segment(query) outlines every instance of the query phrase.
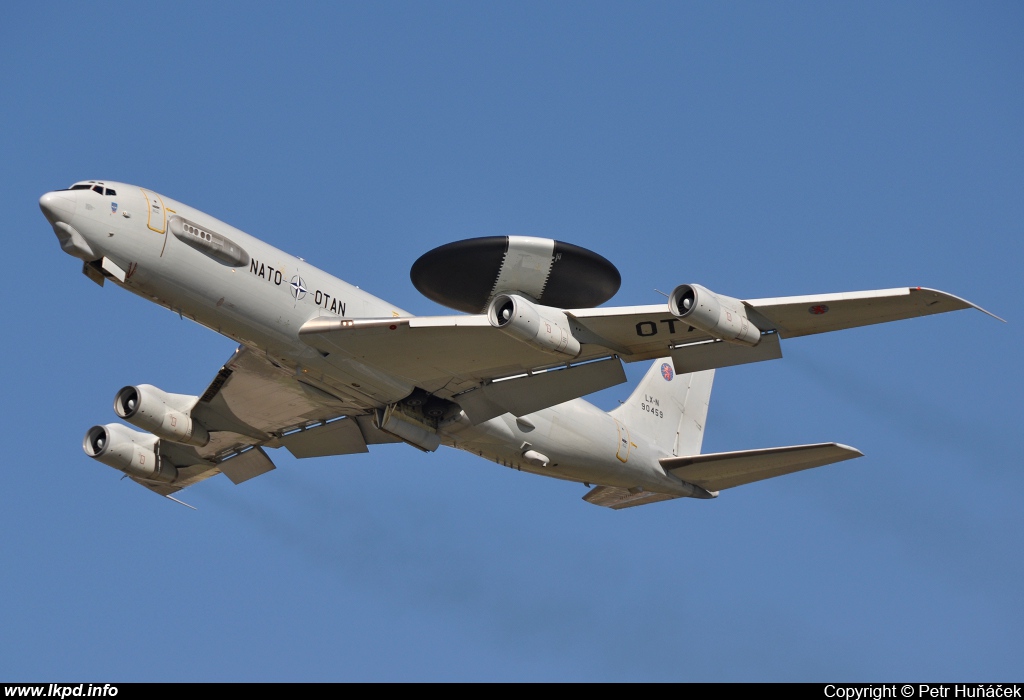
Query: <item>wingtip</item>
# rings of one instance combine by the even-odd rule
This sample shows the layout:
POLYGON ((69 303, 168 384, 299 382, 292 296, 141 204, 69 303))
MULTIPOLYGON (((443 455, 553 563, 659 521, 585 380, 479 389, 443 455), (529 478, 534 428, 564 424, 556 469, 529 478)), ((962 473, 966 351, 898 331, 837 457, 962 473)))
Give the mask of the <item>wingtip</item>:
POLYGON ((952 294, 939 290, 917 286, 910 289, 913 291, 934 292, 952 298, 993 318, 1003 323, 1007 323, 1006 320, 970 301, 952 294))
POLYGON ((865 455, 858 449, 851 446, 839 443, 832 443, 837 447, 851 454, 846 458, 850 459, 862 457, 865 455))
POLYGON ((983 308, 976 305, 972 305, 977 309, 1003 323, 1007 323, 1008 322, 1004 319, 988 311, 983 308))

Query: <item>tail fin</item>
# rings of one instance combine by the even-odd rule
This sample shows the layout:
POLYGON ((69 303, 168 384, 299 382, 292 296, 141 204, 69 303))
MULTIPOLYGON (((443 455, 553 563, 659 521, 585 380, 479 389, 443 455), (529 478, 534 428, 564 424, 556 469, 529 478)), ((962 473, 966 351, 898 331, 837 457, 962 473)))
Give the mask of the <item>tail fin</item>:
POLYGON ((644 435, 668 455, 677 456, 696 455, 700 453, 714 374, 714 369, 677 376, 671 358, 663 358, 655 361, 629 399, 622 405, 610 412, 612 417, 624 424, 631 430, 644 435))

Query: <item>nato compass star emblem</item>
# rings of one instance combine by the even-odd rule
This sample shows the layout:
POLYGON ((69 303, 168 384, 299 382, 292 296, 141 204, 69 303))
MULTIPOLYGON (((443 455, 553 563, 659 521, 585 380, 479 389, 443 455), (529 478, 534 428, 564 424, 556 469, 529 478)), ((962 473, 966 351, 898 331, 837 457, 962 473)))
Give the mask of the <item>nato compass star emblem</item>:
POLYGON ((307 292, 304 281, 299 275, 294 275, 290 283, 292 296, 297 300, 303 299, 307 292))

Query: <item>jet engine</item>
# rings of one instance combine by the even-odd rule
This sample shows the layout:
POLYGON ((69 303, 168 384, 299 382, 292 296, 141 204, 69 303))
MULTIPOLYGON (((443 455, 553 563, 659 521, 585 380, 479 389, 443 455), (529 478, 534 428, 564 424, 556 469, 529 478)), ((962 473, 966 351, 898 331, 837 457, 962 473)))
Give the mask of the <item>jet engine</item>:
POLYGON ((556 308, 534 304, 521 296, 513 294, 499 294, 488 304, 487 317, 491 325, 518 339, 546 352, 572 357, 576 357, 580 352, 581 348, 580 342, 573 336, 569 320, 565 313, 556 308))
POLYGON ((159 439, 153 435, 132 430, 120 424, 113 423, 102 426, 94 426, 87 431, 83 441, 83 448, 87 455, 103 463, 131 476, 154 481, 173 482, 177 477, 177 470, 174 465, 160 457, 158 453, 159 439))
POLYGON ((669 297, 669 309, 672 314, 693 327, 706 332, 718 339, 749 346, 758 345, 762 332, 748 319, 743 303, 738 299, 716 294, 699 285, 684 285, 675 288, 669 297))
POLYGON ((114 409, 116 414, 130 423, 168 441, 196 446, 205 446, 209 441, 209 432, 191 417, 191 409, 195 404, 198 397, 178 394, 170 394, 148 384, 128 386, 121 389, 114 398, 114 409))

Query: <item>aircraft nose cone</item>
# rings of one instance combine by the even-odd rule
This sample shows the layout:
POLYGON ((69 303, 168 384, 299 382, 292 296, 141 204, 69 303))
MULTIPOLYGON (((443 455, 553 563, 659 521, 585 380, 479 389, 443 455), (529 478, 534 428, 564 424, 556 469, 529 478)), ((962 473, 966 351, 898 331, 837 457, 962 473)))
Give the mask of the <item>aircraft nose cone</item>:
POLYGON ((70 221, 75 212, 76 206, 76 200, 71 192, 52 191, 45 194, 39 199, 39 205, 44 215, 51 224, 54 224, 61 221, 66 222, 70 221))

